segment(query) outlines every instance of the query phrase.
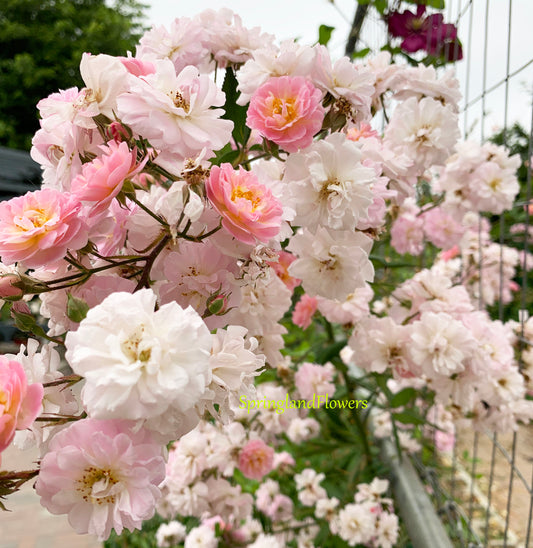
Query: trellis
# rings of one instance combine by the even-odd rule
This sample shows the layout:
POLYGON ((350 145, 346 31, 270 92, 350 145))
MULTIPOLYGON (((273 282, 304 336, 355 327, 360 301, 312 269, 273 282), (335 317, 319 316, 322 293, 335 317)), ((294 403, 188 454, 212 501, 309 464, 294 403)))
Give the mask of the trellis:
MULTIPOLYGON (((508 436, 482 432, 459 432, 453 453, 448 460, 434 450, 433 462, 429 464, 415 456, 413 463, 432 494, 433 502, 454 546, 527 548, 533 545, 533 443, 525 459, 519 457, 519 449, 531 435, 531 427, 524 427, 508 436)), ((494 133, 489 124, 496 124, 505 145, 512 125, 518 122, 528 137, 528 159, 533 157, 533 37, 520 28, 533 15, 533 4, 528 0, 446 0, 445 20, 456 25, 463 46, 464 60, 455 64, 463 95, 461 122, 463 135, 485 142, 494 133)), ((376 50, 386 41, 386 25, 362 2, 357 8, 346 49, 348 53, 366 46, 376 50)), ((527 272, 531 268, 530 241, 531 214, 526 207, 525 229, 521 246, 523 252, 521 261, 520 316, 512 319, 521 322, 520 354, 529 343, 524 337, 524 322, 533 311, 527 272)), ((531 204, 531 160, 528 164, 525 198, 516 202, 514 208, 521 208, 531 204)), ((506 233, 505 218, 502 214, 498 220, 501 247, 506 233)), ((504 309, 501 297, 503 288, 501 279, 498 318, 504 320, 504 309)), ((479 297, 479 307, 484 308, 482 293, 479 297)), ((484 274, 480 258, 480 280, 484 274)), ((433 546, 441 546, 436 538, 433 546)), ((503 263, 500 252, 500 268, 503 263)))

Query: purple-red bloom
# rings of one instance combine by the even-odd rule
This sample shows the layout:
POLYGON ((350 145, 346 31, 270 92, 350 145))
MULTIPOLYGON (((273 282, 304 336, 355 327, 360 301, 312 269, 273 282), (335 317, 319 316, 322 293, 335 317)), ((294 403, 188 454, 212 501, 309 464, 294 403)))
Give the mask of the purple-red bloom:
POLYGON ((388 18, 388 31, 394 37, 404 38, 401 44, 402 49, 411 53, 421 50, 425 50, 432 55, 445 57, 447 61, 462 59, 462 47, 457 38, 457 28, 452 24, 444 23, 442 14, 438 13, 425 15, 426 6, 419 5, 415 14, 410 11, 392 12, 388 18))

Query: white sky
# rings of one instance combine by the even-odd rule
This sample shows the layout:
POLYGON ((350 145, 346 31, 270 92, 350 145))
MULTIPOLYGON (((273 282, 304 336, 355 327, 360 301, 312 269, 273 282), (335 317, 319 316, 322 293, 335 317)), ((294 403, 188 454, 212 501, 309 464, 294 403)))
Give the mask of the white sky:
MULTIPOLYGON (((168 26, 175 17, 193 16, 208 8, 216 9, 225 6, 239 14, 247 27, 260 27, 265 32, 273 34, 279 39, 298 37, 302 43, 312 44, 317 40, 319 24, 326 24, 336 28, 329 45, 334 58, 342 55, 357 3, 353 0, 335 0, 334 5, 328 0, 268 0, 260 2, 256 0, 196 0, 192 1, 176 0, 144 0, 152 7, 147 11, 151 24, 168 26)), ((468 95, 470 101, 483 91, 483 46, 485 42, 486 0, 473 0, 469 9, 469 0, 447 0, 444 13, 446 22, 456 22, 460 13, 465 12, 458 25, 459 36, 463 43, 465 58, 468 51, 470 14, 472 8, 472 33, 470 53, 470 77, 468 95)), ((488 22, 487 74, 486 83, 487 88, 504 78, 506 74, 509 0, 491 0, 488 22)), ((510 73, 533 58, 533 32, 530 25, 533 20, 533 0, 512 0, 510 73)), ((507 113, 508 123, 519 121, 528 131, 531 124, 531 104, 533 88, 533 64, 510 81, 507 113)), ((503 85, 496 91, 487 95, 485 107, 484 137, 503 126, 505 114, 505 89, 503 85)), ((375 17, 369 17, 365 22, 363 37, 369 45, 375 47, 383 44, 383 32, 380 24, 375 17)), ((468 110, 467 124, 476 126, 472 135, 480 137, 482 112, 480 100, 468 110)), ((465 94, 467 64, 466 59, 455 65, 463 94, 465 94)))

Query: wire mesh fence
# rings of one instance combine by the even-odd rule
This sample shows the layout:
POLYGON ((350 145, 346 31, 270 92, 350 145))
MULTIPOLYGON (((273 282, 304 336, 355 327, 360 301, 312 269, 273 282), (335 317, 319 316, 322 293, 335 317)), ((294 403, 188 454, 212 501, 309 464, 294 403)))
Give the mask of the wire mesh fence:
MULTIPOLYGON (((510 319, 520 322, 520 355, 530 343, 524 336, 524 324, 531 309, 531 289, 527 274, 531 267, 530 240, 531 167, 533 128, 532 115, 533 41, 523 23, 529 18, 532 5, 529 1, 457 0, 447 2, 447 18, 455 22, 463 44, 464 60, 457 64, 457 74, 463 89, 462 127, 465 138, 473 138, 484 142, 498 138, 501 144, 511 147, 516 144, 515 138, 519 133, 527 172, 520 197, 514 207, 525 211, 525 222, 518 237, 512 237, 512 245, 521 251, 521 260, 517 301, 520 309, 519 317, 510 317, 510 309, 503 304, 503 276, 500 271, 499 304, 494 313, 501 321, 510 319)), ((453 453, 450 457, 434 454, 430 465, 419 458, 414 459, 415 465, 431 492, 441 518, 446 525, 455 546, 533 547, 532 515, 533 511, 533 447, 531 427, 522 427, 518 431, 501 434, 458 429, 453 453)), ((500 269, 503 268, 503 251, 513 227, 506 225, 507 215, 490 220, 498 224, 500 252, 500 269)), ((480 288, 484 266, 480 251, 479 264, 480 288)), ((479 294, 479 308, 485 308, 483 290, 479 294)), ((525 366, 519 354, 519 362, 525 366)))
MULTIPOLYGON (((521 356, 532 345, 525 333, 525 322, 533 312, 533 286, 529 272, 533 263, 531 252, 532 224, 531 190, 533 146, 533 36, 530 30, 533 3, 529 0, 446 0, 445 20, 455 24, 462 44, 464 59, 454 65, 463 95, 460 119, 464 138, 483 142, 492 141, 506 146, 522 156, 521 192, 511 213, 491 217, 491 223, 496 224, 500 249, 499 265, 500 275, 498 304, 491 308, 492 315, 502 321, 517 321, 518 340, 518 360, 531 392, 533 388, 533 376, 521 356), (503 252, 508 244, 520 251, 514 309, 504 304, 503 252), (519 227, 513 224, 519 216, 522 221, 525 213, 525 221, 519 227)), ((455 446, 451 455, 445 455, 434 449, 430 458, 415 456, 413 462, 433 501, 454 545, 460 547, 490 547, 533 548, 533 426, 523 426, 518 430, 500 434, 457 427, 455 446)), ((375 51, 387 40, 387 27, 379 18, 368 17, 361 32, 359 49, 369 47, 375 51)), ((484 264, 480 245, 479 268, 479 287, 483 288, 484 264)), ((479 308, 487 308, 482 288, 477 299, 479 308)), ((449 47, 459 47, 456 42, 449 47)))

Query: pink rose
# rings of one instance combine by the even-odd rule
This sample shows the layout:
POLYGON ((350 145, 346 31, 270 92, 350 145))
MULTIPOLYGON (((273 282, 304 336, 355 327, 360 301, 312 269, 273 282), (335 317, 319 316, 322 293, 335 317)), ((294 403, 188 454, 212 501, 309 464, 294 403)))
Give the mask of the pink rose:
POLYGON ((305 330, 310 326, 313 316, 317 309, 318 301, 316 297, 312 297, 306 294, 304 294, 296 304, 292 316, 292 320, 295 325, 305 330))
POLYGON ((231 164, 225 163, 219 167, 214 166, 206 183, 206 194, 213 207, 222 217, 222 224, 224 228, 240 241, 249 244, 255 244, 255 239, 265 242, 279 234, 281 223, 282 207, 280 202, 274 197, 269 189, 260 183, 254 174, 240 167, 238 171, 234 170, 231 164))
POLYGON ((81 174, 74 178, 71 184, 71 191, 80 201, 96 203, 92 209, 92 214, 97 214, 105 210, 113 199, 121 190, 125 180, 132 177, 142 169, 149 158, 147 157, 139 164, 137 164, 137 148, 130 151, 126 142, 119 142, 111 141, 100 147, 104 153, 89 163, 83 165, 81 174))
POLYGON ((267 262, 274 270, 277 276, 281 279, 288 289, 292 292, 295 288, 301 284, 301 280, 293 277, 288 273, 288 268, 297 258, 294 254, 282 250, 277 251, 278 257, 278 261, 267 262))
POLYGON ((15 431, 28 428, 40 412, 43 395, 43 386, 39 383, 34 383, 28 386, 26 375, 22 366, 19 362, 10 360, 3 354, 0 358, 0 452, 6 449, 14 438, 15 431))
POLYGON ((265 444, 263 440, 259 439, 255 439, 247 442, 241 451, 239 455, 238 467, 245 477, 252 479, 260 480, 265 475, 269 473, 273 468, 274 454, 274 449, 265 444))
POLYGON ((30 192, 25 195, 0 203, 0 255, 4 264, 11 264, 15 262, 23 262, 26 267, 33 268, 56 261, 64 257, 68 249, 78 250, 87 244, 87 227, 79 215, 82 205, 75 196, 50 188, 38 191, 30 192))
POLYGON ((288 152, 295 152, 310 145, 313 140, 313 136, 321 129, 324 117, 324 109, 321 103, 322 99, 322 92, 316 88, 306 78, 299 76, 283 76, 269 79, 266 83, 259 87, 251 98, 247 114, 247 125, 251 128, 256 130, 264 137, 274 142, 288 152))
POLYGON ((71 424, 53 437, 48 450, 42 459, 40 471, 35 487, 37 493, 41 498, 41 503, 51 514, 67 514, 70 523, 78 534, 95 534, 100 541, 107 540, 113 528, 119 535, 125 527, 131 531, 141 528, 143 520, 149 519, 154 515, 156 503, 161 495, 159 487, 165 476, 165 463, 161 453, 161 446, 153 440, 148 430, 135 428, 135 423, 131 421, 84 419, 71 424))

